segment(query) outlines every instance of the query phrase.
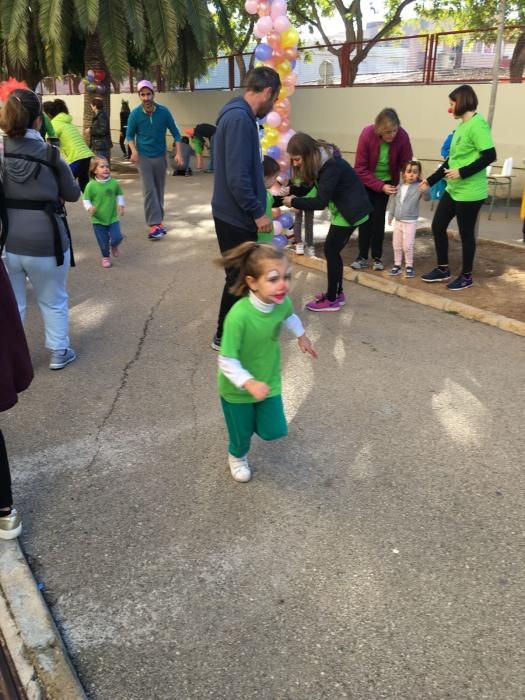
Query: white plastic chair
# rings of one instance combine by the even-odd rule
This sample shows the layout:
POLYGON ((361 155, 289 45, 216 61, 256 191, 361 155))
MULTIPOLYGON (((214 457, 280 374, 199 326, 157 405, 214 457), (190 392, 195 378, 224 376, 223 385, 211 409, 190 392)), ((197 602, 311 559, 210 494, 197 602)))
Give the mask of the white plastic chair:
POLYGON ((512 181, 513 159, 514 158, 510 157, 505 159, 500 174, 492 174, 492 166, 487 166, 487 174, 489 190, 489 197, 491 197, 488 219, 491 219, 493 209, 498 187, 502 187, 506 188, 506 212, 505 217, 508 218, 510 202, 512 181))

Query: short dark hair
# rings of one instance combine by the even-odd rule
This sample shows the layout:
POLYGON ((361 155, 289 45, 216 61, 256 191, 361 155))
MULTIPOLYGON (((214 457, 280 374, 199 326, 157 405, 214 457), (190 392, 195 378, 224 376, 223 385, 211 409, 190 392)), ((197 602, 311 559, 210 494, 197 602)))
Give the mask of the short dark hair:
POLYGON ((182 136, 181 138, 181 142, 189 145, 189 138, 186 136, 182 136))
POLYGON ((42 106, 43 111, 52 119, 58 114, 58 111, 54 101, 45 101, 42 106))
POLYGON ((54 104, 56 109, 57 114, 62 113, 69 114, 69 111, 67 106, 63 99, 58 98, 54 100, 54 104))
POLYGON ((451 101, 455 103, 454 108, 454 116, 461 116, 470 111, 476 111, 478 104, 478 99, 476 93, 470 85, 464 84, 454 89, 448 96, 451 101))
POLYGON ((273 158, 269 156, 265 155, 263 161, 263 169, 264 177, 270 177, 279 173, 280 169, 279 163, 273 158))
POLYGON ((104 103, 102 99, 98 97, 95 97, 92 102, 92 105, 98 110, 103 110, 104 106, 104 103))
POLYGON ((246 76, 244 85, 247 90, 252 92, 259 93, 269 87, 272 89, 272 94, 277 94, 281 87, 281 81, 278 73, 273 68, 264 66, 250 70, 246 76))

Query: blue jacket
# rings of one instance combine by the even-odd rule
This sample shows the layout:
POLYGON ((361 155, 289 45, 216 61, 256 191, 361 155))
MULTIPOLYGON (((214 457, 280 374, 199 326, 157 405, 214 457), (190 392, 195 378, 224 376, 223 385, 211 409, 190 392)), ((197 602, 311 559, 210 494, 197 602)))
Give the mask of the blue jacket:
POLYGON ((162 105, 155 103, 155 109, 151 115, 145 113, 141 104, 130 112, 126 135, 126 141, 134 140, 139 154, 150 158, 159 157, 165 155, 167 150, 166 141, 166 130, 170 131, 175 141, 181 141, 181 134, 169 109, 162 105))
POLYGON ((251 232, 257 232, 255 220, 265 214, 266 199, 258 125, 250 107, 243 97, 236 97, 226 104, 220 112, 217 121, 217 129, 213 141, 215 164, 214 189, 211 203, 213 216, 232 225, 251 232))

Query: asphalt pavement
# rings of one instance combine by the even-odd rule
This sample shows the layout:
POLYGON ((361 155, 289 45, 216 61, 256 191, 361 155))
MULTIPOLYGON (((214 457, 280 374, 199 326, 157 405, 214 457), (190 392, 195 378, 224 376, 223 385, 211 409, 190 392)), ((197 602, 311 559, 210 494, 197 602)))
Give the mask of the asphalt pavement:
POLYGON ((41 320, 33 300, 25 324, 35 368, 35 380, 16 408, 0 417, 11 459, 16 503, 25 521, 21 544, 88 697, 99 700, 247 700, 254 697, 266 700, 394 700, 519 700, 525 688, 523 535, 525 478, 522 466, 524 378, 523 338, 347 282, 348 303, 339 314, 308 314, 301 306, 323 287, 323 274, 295 265, 291 297, 321 355, 316 362, 300 353, 293 338, 283 334, 283 381, 290 436, 273 444, 254 439, 251 458, 255 478, 248 484, 234 483, 227 470, 225 430, 215 388, 217 354, 210 349, 223 275, 212 263, 218 252, 209 209, 211 175, 169 179, 167 198, 169 233, 162 241, 147 241, 142 216, 142 197, 136 176, 121 177, 127 201, 122 254, 111 270, 103 269, 89 221, 80 204, 68 206, 78 267, 70 272, 71 336, 78 360, 60 372, 49 372, 41 320))

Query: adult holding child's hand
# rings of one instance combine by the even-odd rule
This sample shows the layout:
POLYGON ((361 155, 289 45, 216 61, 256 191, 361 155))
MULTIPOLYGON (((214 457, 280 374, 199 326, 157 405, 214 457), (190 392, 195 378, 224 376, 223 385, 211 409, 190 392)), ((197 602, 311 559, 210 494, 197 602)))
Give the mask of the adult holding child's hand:
POLYGON ((369 219, 359 227, 359 254, 355 262, 350 266, 354 269, 362 269, 369 266, 368 257, 371 251, 374 270, 383 270, 382 253, 385 229, 385 215, 389 196, 396 194, 402 165, 412 159, 413 154, 409 136, 401 126, 397 112, 391 108, 385 108, 377 116, 374 123, 364 128, 359 137, 355 161, 355 171, 365 187, 373 209, 369 219))

